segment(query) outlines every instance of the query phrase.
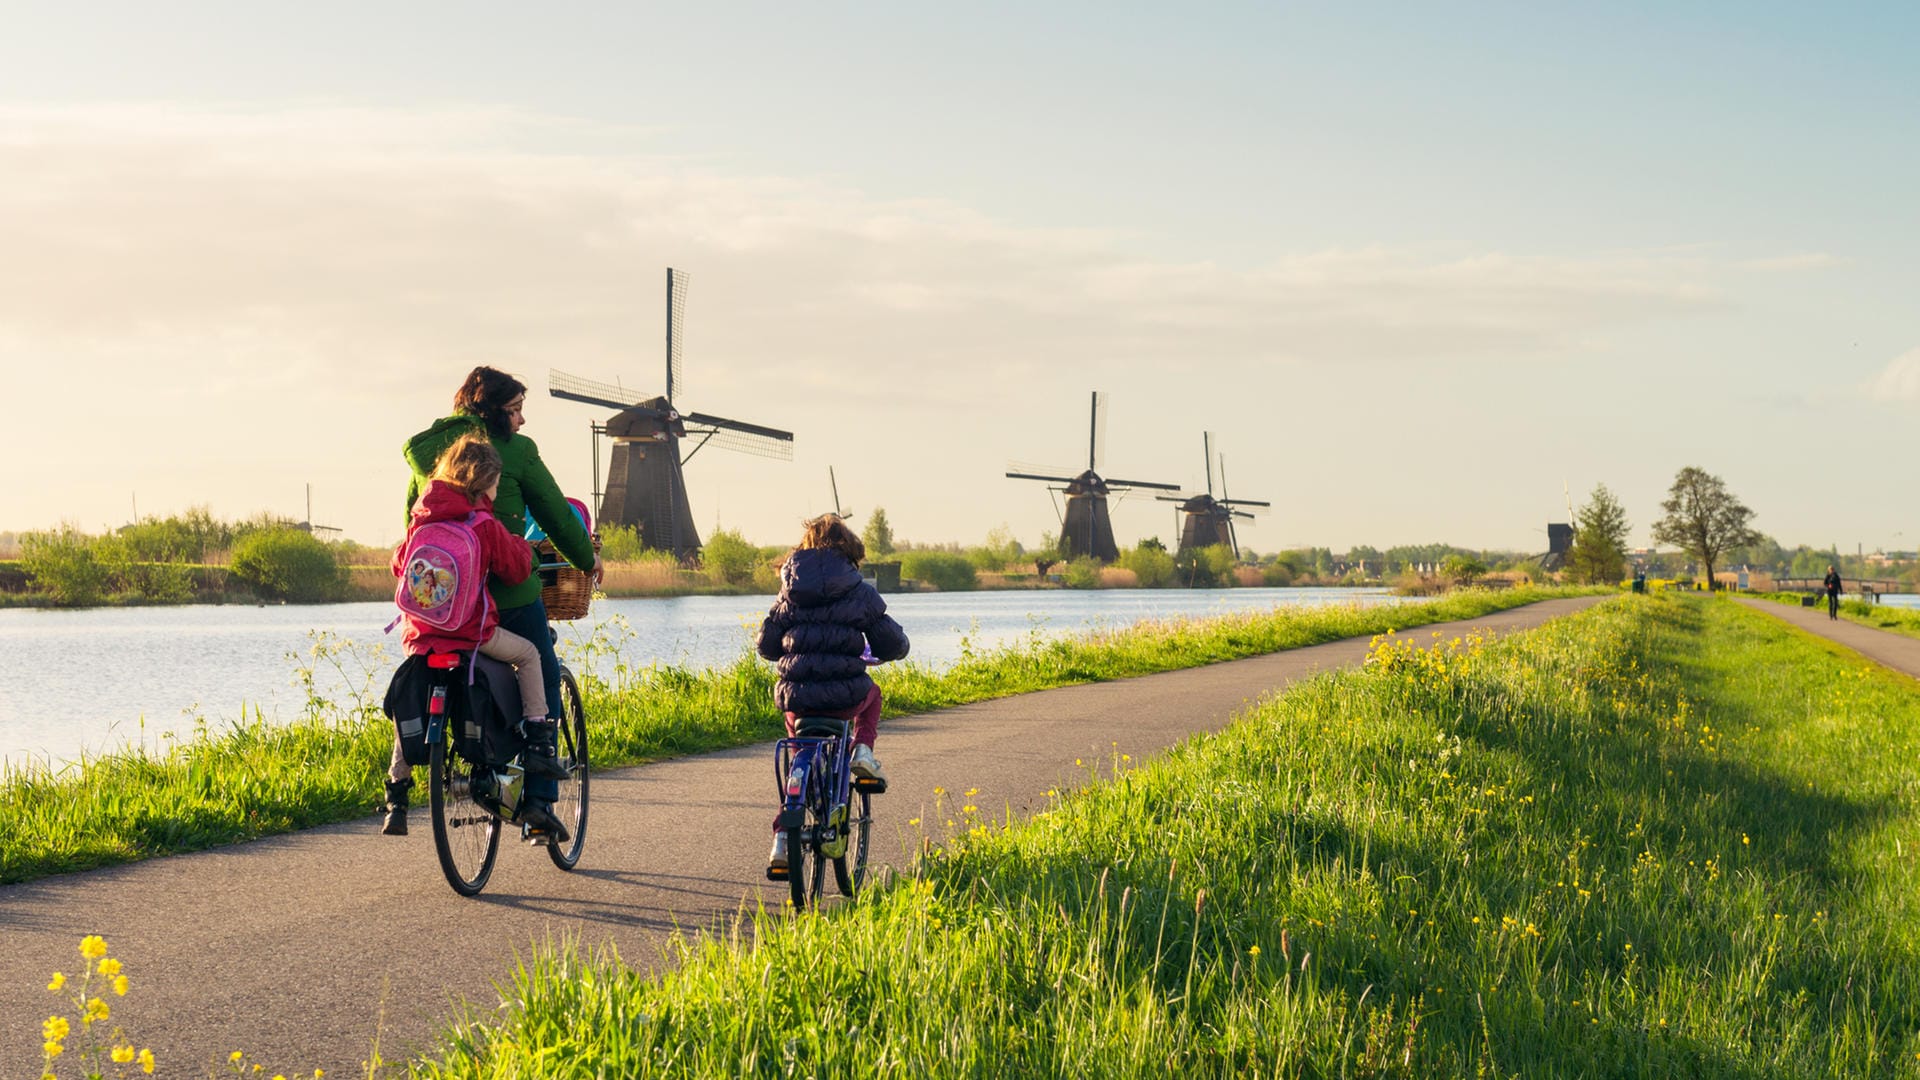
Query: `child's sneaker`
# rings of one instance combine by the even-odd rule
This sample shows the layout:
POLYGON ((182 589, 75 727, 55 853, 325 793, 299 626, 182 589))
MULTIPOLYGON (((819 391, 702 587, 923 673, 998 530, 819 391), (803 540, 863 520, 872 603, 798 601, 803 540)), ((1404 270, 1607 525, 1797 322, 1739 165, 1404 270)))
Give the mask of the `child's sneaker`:
POLYGON ((851 759, 851 771, 856 777, 886 783, 886 777, 882 768, 874 756, 871 746, 857 745, 851 759))
POLYGON ((789 875, 788 834, 784 831, 775 831, 766 872, 768 879, 778 881, 787 880, 789 875))

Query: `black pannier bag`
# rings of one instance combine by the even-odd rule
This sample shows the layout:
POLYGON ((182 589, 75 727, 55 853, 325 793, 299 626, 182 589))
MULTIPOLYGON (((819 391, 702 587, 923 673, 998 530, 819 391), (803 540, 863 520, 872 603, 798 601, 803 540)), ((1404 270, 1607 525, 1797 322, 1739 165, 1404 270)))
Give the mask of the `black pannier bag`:
POLYGON ((393 722, 407 764, 427 765, 430 751, 426 738, 432 687, 438 679, 444 679, 448 689, 446 721, 455 752, 465 760, 501 767, 521 752, 523 740, 515 728, 520 706, 517 680, 510 665, 479 655, 470 687, 465 662, 453 669, 437 672, 427 666, 427 655, 408 656, 396 671, 385 696, 383 710, 393 722))

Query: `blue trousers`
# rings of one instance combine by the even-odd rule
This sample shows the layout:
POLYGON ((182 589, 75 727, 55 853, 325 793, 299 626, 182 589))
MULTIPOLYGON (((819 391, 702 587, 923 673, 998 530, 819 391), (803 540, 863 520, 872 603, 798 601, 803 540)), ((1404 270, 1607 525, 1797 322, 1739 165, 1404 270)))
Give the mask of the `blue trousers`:
MULTIPOLYGON (((561 695, 558 658, 554 648, 544 603, 537 599, 528 605, 499 611, 499 626, 532 642, 538 650, 549 713, 557 717, 565 711, 561 695)), ((552 779, 528 776, 525 791, 530 797, 551 802, 558 796, 558 784, 552 779)))

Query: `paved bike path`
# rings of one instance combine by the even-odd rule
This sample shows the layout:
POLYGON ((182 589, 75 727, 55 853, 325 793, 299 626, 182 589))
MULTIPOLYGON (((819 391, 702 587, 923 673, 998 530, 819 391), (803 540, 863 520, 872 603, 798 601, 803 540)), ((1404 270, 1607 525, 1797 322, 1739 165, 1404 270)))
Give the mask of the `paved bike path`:
MULTIPOLYGON (((588 843, 578 872, 560 873, 542 852, 504 841, 493 879, 478 899, 459 899, 440 877, 425 808, 415 808, 410 837, 382 837, 375 817, 214 850, 0 888, 0 1077, 39 1075, 39 1025, 58 1002, 44 988, 52 970, 75 971, 80 937, 101 933, 132 979, 130 995, 112 999, 112 1022, 159 1056, 161 1076, 201 1076, 237 1048, 287 1076, 361 1075, 377 1034, 384 1058, 401 1061, 424 1045, 464 999, 488 1011, 498 999, 493 987, 536 942, 570 936, 591 947, 611 943, 636 968, 656 962, 674 929, 721 925, 762 900, 777 909, 785 895, 762 878, 775 795, 769 743, 595 775, 588 843)), ((1106 761, 1119 752, 1141 759, 1193 734, 1222 728, 1251 702, 1319 672, 1359 664, 1369 644, 1362 638, 1132 679, 1037 692, 885 722, 878 747, 893 787, 876 805, 874 860, 902 864, 918 841, 909 818, 935 823, 933 789, 945 788, 950 810, 965 800, 993 817, 1041 808, 1048 788, 1077 786, 1089 776, 1074 760, 1106 761)), ((1549 601, 1477 619, 1408 630, 1416 641, 1481 629, 1511 633, 1597 603, 1584 598, 1549 601)))
POLYGON ((1812 608, 1785 605, 1775 602, 1741 598, 1740 602, 1753 609, 1776 617, 1798 628, 1846 647, 1884 666, 1920 679, 1920 639, 1842 619, 1829 619, 1824 603, 1812 608))

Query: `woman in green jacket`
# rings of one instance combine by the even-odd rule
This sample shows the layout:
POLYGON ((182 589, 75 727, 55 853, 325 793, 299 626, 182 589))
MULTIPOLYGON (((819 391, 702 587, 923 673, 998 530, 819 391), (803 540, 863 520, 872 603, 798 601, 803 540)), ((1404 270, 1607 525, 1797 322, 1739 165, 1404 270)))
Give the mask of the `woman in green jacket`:
MULTIPOLYGON (((503 468, 492 514, 513 535, 523 535, 528 517, 539 524, 569 564, 590 572, 598 585, 603 567, 584 525, 579 521, 543 461, 533 440, 520 434, 527 387, 511 375, 483 365, 470 372, 454 396, 454 412, 408 440, 402 452, 411 472, 406 505, 408 519, 442 452, 462 435, 484 430, 501 458, 503 468)), ((512 586, 490 578, 489 590, 499 614, 499 626, 533 642, 539 650, 546 695, 554 710, 561 708, 559 663, 553 648, 537 573, 512 586)), ((529 775, 523 819, 537 836, 560 844, 567 841, 566 829, 550 809, 558 791, 555 781, 529 775)), ((410 779, 388 783, 387 833, 403 835, 410 779)), ((529 731, 529 752, 537 756, 554 756, 554 725, 550 723, 529 731)))

